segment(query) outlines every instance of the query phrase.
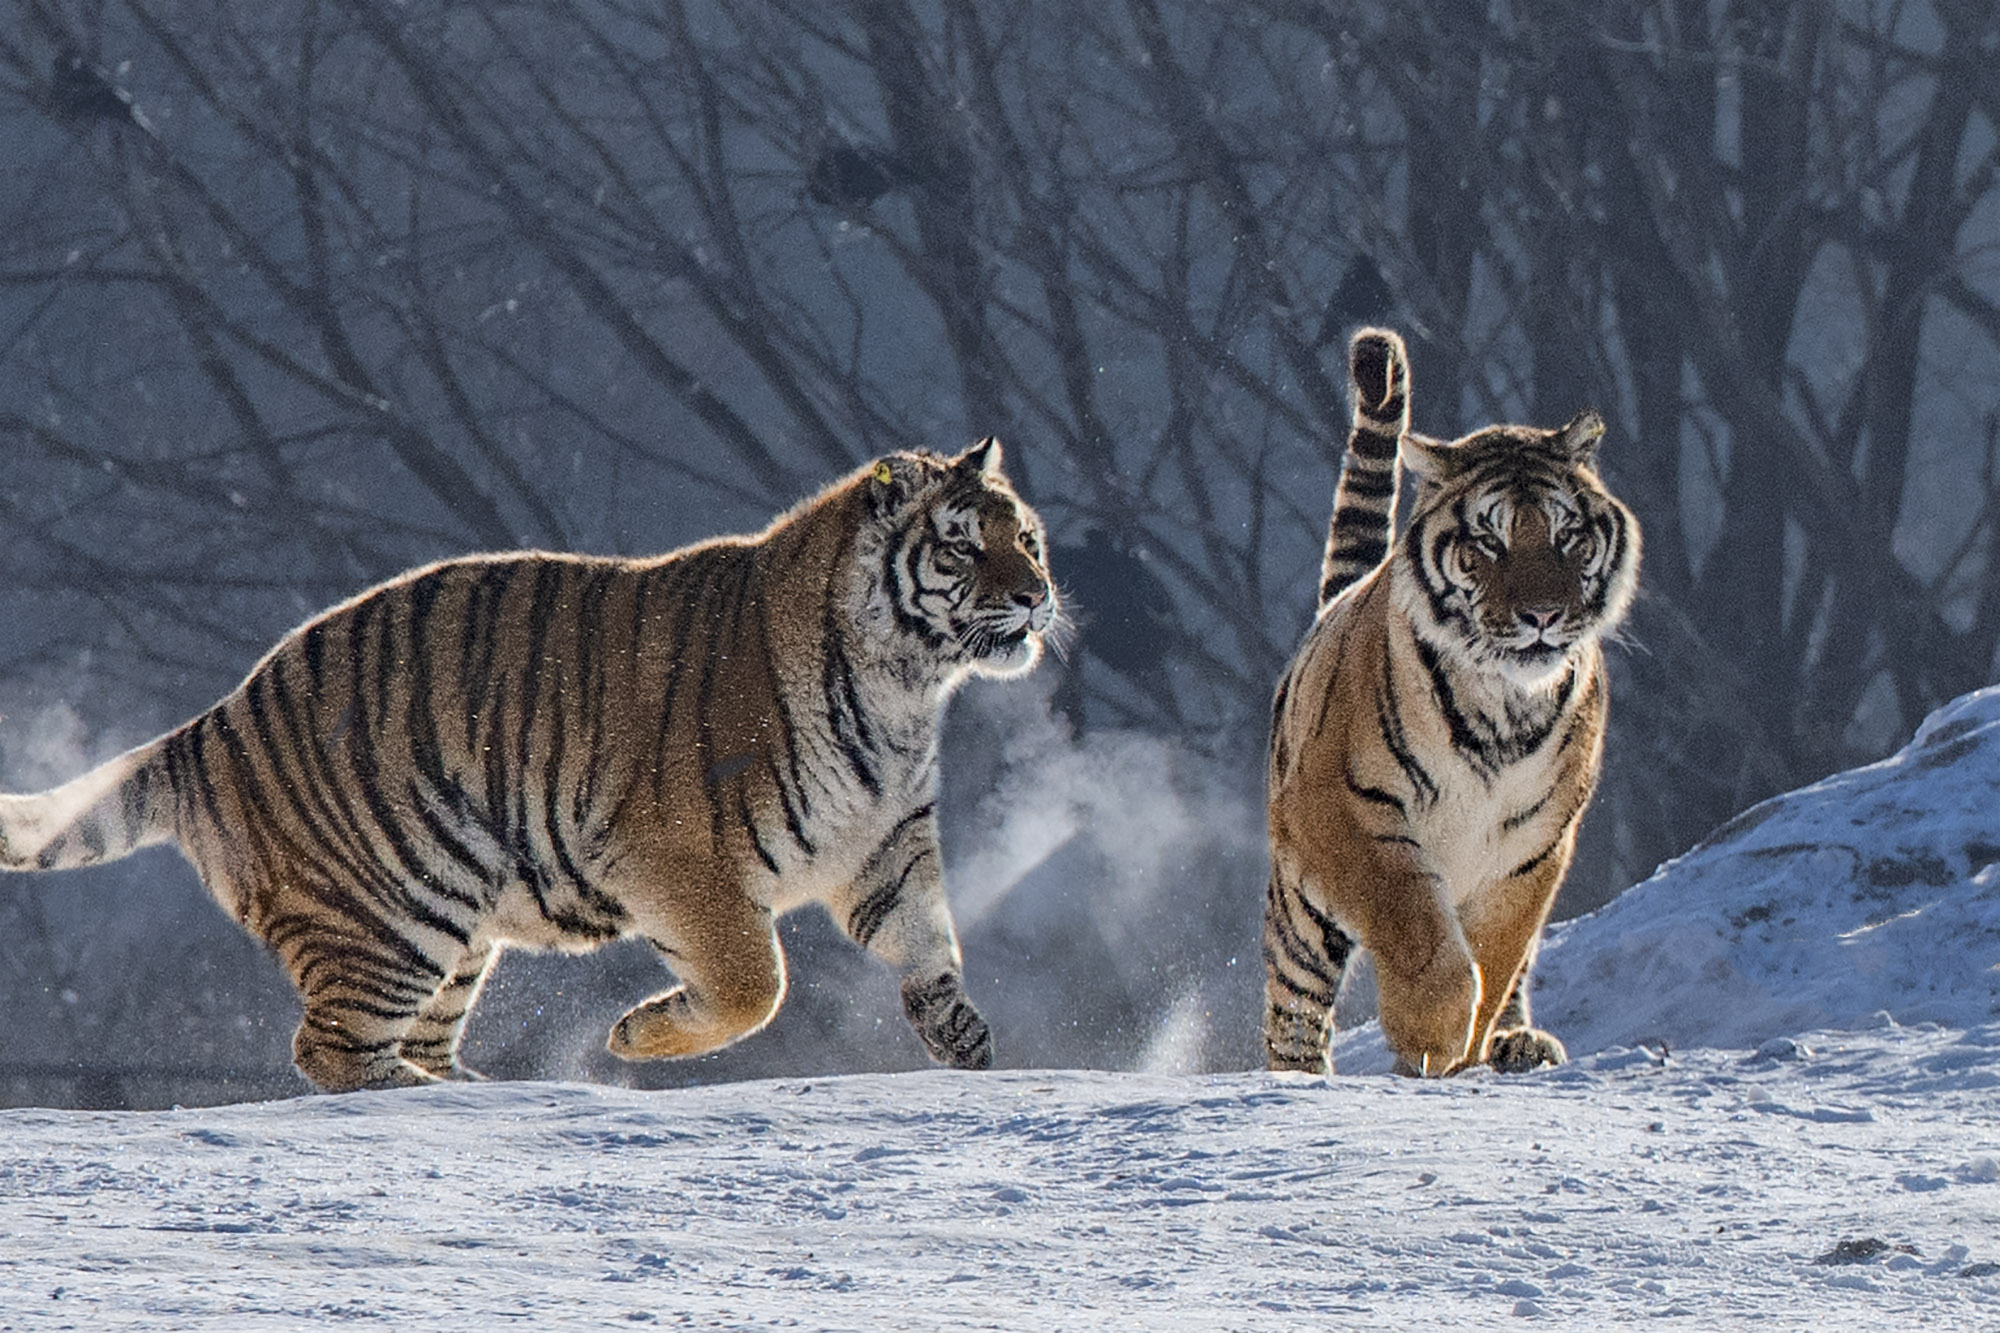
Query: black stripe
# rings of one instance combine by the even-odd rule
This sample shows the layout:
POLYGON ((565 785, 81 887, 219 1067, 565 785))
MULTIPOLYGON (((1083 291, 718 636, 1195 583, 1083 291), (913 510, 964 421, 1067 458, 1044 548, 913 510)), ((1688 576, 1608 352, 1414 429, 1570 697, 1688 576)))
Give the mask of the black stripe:
POLYGON ((1351 467, 1343 471, 1338 487, 1344 496, 1359 499, 1385 500, 1397 492, 1397 478, 1393 469, 1371 470, 1351 467))
POLYGON ((469 741, 479 736, 479 718, 490 702, 491 674, 496 664, 498 636, 501 624, 501 610, 514 579, 521 567, 518 561, 493 561, 485 563, 478 571, 466 593, 465 623, 460 644, 460 686, 465 715, 465 734, 469 741))
POLYGON ((816 856, 818 848, 807 832, 801 810, 794 800, 793 793, 795 789, 801 804, 806 799, 803 786, 789 787, 777 765, 767 752, 767 770, 778 795, 787 831, 795 845, 808 857, 816 856))
POLYGON ((749 799, 747 782, 740 782, 738 786, 737 805, 738 818, 749 839, 753 849, 773 875, 780 873, 780 865, 766 846, 760 834, 749 799))
POLYGON ((442 933, 462 946, 470 942, 471 929, 438 910, 427 890, 443 893, 462 906, 478 907, 476 898, 444 888, 427 865, 422 851, 409 837, 383 783, 379 747, 393 718, 394 608, 385 596, 373 597, 356 608, 357 621, 352 628, 353 698, 358 704, 367 694, 366 619, 377 619, 375 673, 376 712, 372 719, 365 709, 359 710, 347 747, 348 764, 377 837, 388 844, 396 864, 386 862, 372 840, 367 841, 369 859, 383 872, 377 886, 400 918, 442 933))
POLYGON ((342 795, 338 779, 327 769, 325 752, 290 687, 282 655, 273 659, 244 691, 278 783, 305 832, 350 873, 355 873, 354 857, 367 855, 366 843, 342 795), (288 754, 293 763, 290 776, 283 760, 288 754))
POLYGON ((1563 838, 1560 836, 1540 851, 1510 871, 1505 878, 1510 880, 1524 876, 1532 872, 1550 859, 1558 851, 1563 838))
POLYGON ((1435 536, 1431 534, 1427 523, 1438 520, 1438 515, 1434 512, 1413 522, 1410 543, 1413 552, 1412 563, 1417 573, 1433 618, 1439 625, 1464 624, 1467 616, 1450 604, 1455 588, 1445 574, 1446 548, 1454 541, 1456 527, 1463 527, 1463 514, 1457 514, 1450 525, 1439 520, 1435 536), (1420 549, 1424 552, 1423 558, 1417 558, 1414 552, 1420 549), (1426 540, 1418 547, 1419 531, 1426 540))
MULTIPOLYGON (((806 832, 804 822, 810 811, 810 798, 804 782, 799 731, 778 671, 771 638, 769 609, 761 602, 757 608, 758 650, 765 672, 767 686, 779 718, 779 735, 765 751, 766 767, 779 798, 788 833, 796 846, 808 856, 816 855, 816 848, 806 832), (786 764, 781 768, 773 751, 774 747, 782 747, 786 764)), ((773 581, 782 580, 790 571, 773 571, 773 581)))
POLYGON ((551 701, 549 749, 541 771, 542 798, 541 802, 542 826, 558 869, 569 883, 573 893, 580 899, 596 887, 576 858, 562 827, 561 808, 563 791, 562 770, 565 753, 566 715, 562 695, 558 692, 551 701))
MULTIPOLYGON (((484 882, 492 875, 492 866, 459 837, 459 829, 445 818, 445 813, 412 782, 408 795, 426 834, 446 856, 469 872, 475 879, 484 882)), ((481 908, 491 905, 479 898, 468 898, 453 894, 470 905, 481 908)), ((463 810, 454 810, 449 813, 463 815, 463 810)), ((448 891, 442 884, 439 891, 448 891)))
POLYGON ((934 814, 936 806, 934 801, 927 801, 912 809, 902 818, 879 843, 871 861, 887 852, 893 843, 913 826, 934 814))
POLYGON ((1316 963, 1301 952, 1304 946, 1288 928, 1271 925, 1266 930, 1260 948, 1268 977, 1282 984, 1293 994, 1311 1000, 1322 1007, 1330 1007, 1337 997, 1338 981, 1328 976, 1316 963), (1301 971, 1308 974, 1303 982, 1292 974, 1301 971), (1305 982, 1316 983, 1316 988, 1309 988, 1305 982))
MULTIPOLYGON (((515 782, 508 795, 515 810, 512 824, 517 836, 516 850, 524 857, 533 855, 528 833, 531 800, 530 785, 534 729, 541 706, 542 685, 548 641, 556 609, 562 574, 555 561, 536 562, 528 610, 527 639, 521 664, 520 713, 514 732, 514 760, 515 782)), ((547 903, 540 903, 546 915, 547 903)))
POLYGON ((324 639, 327 632, 327 620, 323 617, 306 627, 301 636, 300 642, 310 681, 316 695, 324 682, 324 639))
POLYGON ((869 893, 848 917, 847 932, 859 944, 866 947, 901 900, 904 889, 910 877, 925 859, 938 855, 933 847, 924 846, 917 849, 894 880, 886 880, 869 893))
MULTIPOLYGON (((901 872, 893 882, 885 877, 850 913, 847 925, 848 934, 865 947, 900 896, 904 884, 915 867, 924 857, 938 855, 934 837, 924 839, 905 863, 901 872)), ((866 862, 862 873, 864 877, 881 868, 904 835, 920 823, 934 816, 936 802, 924 802, 910 811, 884 836, 866 862)))
MULTIPOLYGON (((1547 807, 1555 792, 1551 789, 1546 791, 1534 802, 1517 812, 1506 817, 1502 822, 1502 830, 1510 832, 1522 827, 1547 807)), ((1564 743, 1567 744, 1567 736, 1564 743)))
MULTIPOLYGON (((669 663, 661 701, 661 735, 664 740, 678 731, 676 709, 689 661, 712 659, 720 629, 712 612, 716 583, 727 570, 722 547, 707 547, 669 566, 674 607, 661 650, 669 663), (705 636, 699 644, 689 639, 698 615, 705 636)), ((663 795, 669 766, 666 754, 661 752, 653 769, 654 796, 663 795)))
MULTIPOLYGON (((567 705, 572 698, 561 660, 548 650, 563 604, 562 594, 575 567, 553 560, 542 562, 530 606, 529 643, 522 684, 523 714, 518 729, 518 784, 512 796, 517 813, 518 840, 514 853, 542 917, 566 932, 597 938, 613 935, 625 912, 603 895, 577 860, 562 827, 563 769, 567 751, 567 705), (540 768, 533 765, 535 724, 542 713, 543 677, 549 678, 547 718, 549 734, 540 768), (529 828, 532 816, 537 816, 555 870, 569 892, 559 900, 550 864, 538 854, 529 828), (587 905, 595 910, 595 916, 586 915, 581 909, 587 905)), ((573 645, 575 633, 562 638, 573 645)))
POLYGON ((1348 453, 1357 459, 1376 464, 1392 463, 1396 459, 1399 440, 1401 436, 1400 418, 1381 422, 1357 423, 1350 433, 1346 448, 1348 453))
POLYGON ((879 798, 882 793, 881 782, 875 770, 868 743, 869 732, 854 682, 855 670, 847 655, 836 600, 828 598, 823 628, 826 646, 822 662, 823 707, 831 730, 832 741, 853 774, 871 798, 879 798))
MULTIPOLYGON (((710 605, 709 612, 713 634, 702 662, 695 703, 699 753, 704 764, 715 762, 718 749, 714 735, 714 695, 723 664, 734 657, 741 640, 742 625, 755 565, 738 550, 739 557, 725 571, 734 578, 720 606, 710 605)), ((706 793, 710 811, 712 847, 721 855, 726 846, 730 811, 724 805, 720 784, 709 784, 706 793)))
POLYGON ((377 634, 375 671, 376 699, 375 715, 378 735, 385 734, 392 718, 395 686, 400 677, 403 662, 395 651, 397 606, 403 600, 399 595, 391 600, 391 592, 400 593, 400 588, 379 593, 369 599, 371 603, 379 603, 382 611, 377 634))
POLYGON ((1388 646, 1385 638, 1383 676, 1377 690, 1377 712, 1378 734, 1412 786, 1418 806, 1430 805, 1439 796, 1439 789, 1434 779, 1410 751, 1402 722, 1396 696, 1394 676, 1390 669, 1388 646))
MULTIPOLYGON (((248 748, 239 734, 225 703, 206 716, 210 726, 203 731, 213 730, 221 744, 229 766, 229 776, 238 799, 248 805, 253 816, 248 827, 229 831, 240 838, 246 837, 253 842, 267 874, 270 868, 268 846, 274 842, 283 846, 289 855, 299 857, 299 851, 275 818, 262 784, 257 778, 248 748)), ((219 836, 225 831, 217 806, 216 830, 219 836)), ((201 743, 205 751, 206 738, 201 743)))
POLYGON ((611 588, 615 571, 608 567, 592 569, 579 598, 576 633, 577 675, 581 696, 579 706, 588 729, 581 772, 572 790, 571 819, 581 829, 595 803, 597 785, 602 775, 609 669, 605 627, 605 603, 611 588))
POLYGON ((1334 553, 1333 559, 1354 566, 1356 573, 1373 568, 1381 563, 1389 548, 1386 539, 1377 537, 1344 542, 1334 553))
POLYGON ((1345 784, 1351 793, 1369 803, 1385 807, 1400 815, 1407 815, 1407 807, 1402 799, 1383 789, 1361 783, 1350 768, 1344 775, 1345 784))
POLYGON ((883 575, 889 595, 888 600, 898 624, 916 637, 933 653, 942 651, 949 643, 947 636, 904 605, 904 593, 907 586, 912 604, 917 602, 919 594, 928 593, 917 571, 917 563, 926 548, 935 539, 926 514, 918 520, 925 527, 922 536, 914 535, 916 523, 899 531, 885 548, 883 575))
MULTIPOLYGON (((207 733, 216 729, 215 719, 220 706, 194 721, 185 733, 190 749, 186 760, 192 771, 196 790, 193 794, 208 817, 211 832, 218 838, 223 837, 226 825, 220 801, 216 779, 207 750, 207 733)), ((253 828, 250 832, 253 843, 261 842, 261 834, 253 828)), ((253 845, 253 854, 261 850, 253 845)))
POLYGON ((1302 890, 1293 889, 1294 900, 1301 910, 1320 932, 1326 955, 1331 963, 1338 968, 1343 967, 1353 946, 1353 941, 1336 923, 1332 917, 1321 911, 1306 897, 1302 890))
POLYGON ((1496 762, 1491 745, 1476 730, 1458 705, 1448 672, 1437 650, 1420 634, 1412 634, 1417 654, 1431 681, 1433 697, 1446 724, 1453 747, 1491 775, 1501 765, 1496 762))
POLYGON ((1311 921, 1316 915, 1295 887, 1273 883, 1267 892, 1265 947, 1267 962, 1273 960, 1268 951, 1274 938, 1283 951, 1283 961, 1288 961, 1324 986, 1329 1000, 1337 990, 1341 979, 1340 967, 1346 957, 1336 960, 1328 957, 1324 948, 1317 949, 1294 928, 1288 909, 1288 903, 1297 903, 1311 921))
POLYGON ((443 578, 433 572, 410 586, 409 615, 410 660, 409 667, 411 684, 405 716, 405 732, 417 772, 438 792, 447 792, 454 786, 447 772, 433 699, 433 651, 430 639, 431 620, 442 589, 443 578))

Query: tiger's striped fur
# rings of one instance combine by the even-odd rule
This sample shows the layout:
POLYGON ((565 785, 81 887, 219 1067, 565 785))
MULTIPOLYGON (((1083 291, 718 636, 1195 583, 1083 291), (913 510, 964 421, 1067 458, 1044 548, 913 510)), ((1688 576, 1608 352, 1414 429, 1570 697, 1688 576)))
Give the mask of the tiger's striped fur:
POLYGON ((1324 562, 1321 610, 1275 695, 1269 782, 1272 864, 1262 941, 1267 974, 1266 1053, 1270 1068, 1327 1072, 1333 1006, 1352 950, 1363 946, 1376 957, 1381 1027, 1402 1072, 1440 1076, 1482 1061, 1515 1070, 1563 1060, 1561 1042, 1530 1024, 1527 974, 1598 776, 1607 711, 1602 639, 1620 624, 1636 590, 1641 535, 1635 517, 1603 487, 1592 466, 1603 423, 1592 411, 1555 430, 1493 425, 1448 445, 1410 432, 1407 354, 1394 332, 1364 328, 1354 336, 1349 364, 1353 419, 1324 562), (1406 466, 1420 482, 1407 530, 1392 543, 1398 471, 1406 466))
POLYGON ((456 559, 415 570, 318 616, 279 642, 232 695, 182 727, 46 794, 0 796, 0 866, 22 870, 83 865, 177 841, 220 904, 279 954, 305 1002, 293 1049, 300 1070, 323 1090, 410 1085, 465 1073, 456 1053, 466 1015, 503 946, 587 950, 620 936, 643 936, 661 952, 681 983, 627 1011, 610 1034, 610 1050, 632 1059, 697 1055, 756 1031, 776 1012, 787 982, 774 918, 805 903, 823 903, 850 936, 901 973, 905 1011, 933 1059, 964 1068, 990 1064, 990 1032, 963 992, 961 954, 942 888, 935 803, 937 719, 947 695, 970 674, 1015 675, 1032 667, 1057 610, 1037 519, 1004 479, 998 442, 986 440, 956 459, 899 453, 854 473, 749 537, 723 537, 653 559, 623 560, 527 552, 456 559))

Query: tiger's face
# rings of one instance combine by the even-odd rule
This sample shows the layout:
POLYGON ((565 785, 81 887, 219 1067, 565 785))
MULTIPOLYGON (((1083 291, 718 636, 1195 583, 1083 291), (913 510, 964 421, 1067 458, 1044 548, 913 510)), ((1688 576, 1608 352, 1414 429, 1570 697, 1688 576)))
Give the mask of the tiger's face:
POLYGON ((1636 587, 1640 535, 1636 518, 1603 485, 1590 465, 1604 425, 1589 411, 1557 431, 1494 426, 1448 446, 1406 437, 1405 455, 1424 482, 1407 541, 1407 562, 1420 595, 1417 608, 1442 642, 1479 669, 1498 671, 1530 687, 1553 678, 1580 650, 1615 629, 1628 609, 1636 587))
POLYGON ((876 465, 875 477, 894 507, 893 536, 886 548, 883 586, 898 624, 944 661, 982 675, 1003 677, 1025 673, 1039 661, 1044 637, 1058 619, 1058 599, 1047 569, 1042 523, 1000 473, 1001 453, 999 442, 988 438, 953 460, 900 455, 876 465))

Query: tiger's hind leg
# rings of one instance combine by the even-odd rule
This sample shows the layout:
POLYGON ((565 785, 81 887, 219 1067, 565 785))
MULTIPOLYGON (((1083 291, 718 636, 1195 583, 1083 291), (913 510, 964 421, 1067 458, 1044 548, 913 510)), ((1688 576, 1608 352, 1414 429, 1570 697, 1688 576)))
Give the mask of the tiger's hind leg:
POLYGON ((1264 1035, 1268 1069, 1326 1074, 1333 1072, 1329 1049, 1332 1034, 1334 1006, 1355 942, 1308 900, 1300 887, 1274 870, 1268 883, 1262 948, 1267 977, 1264 1035))
POLYGON ((489 945, 479 944, 470 947, 411 1025, 401 1042, 401 1057, 440 1079, 483 1080, 485 1076, 461 1063, 458 1051, 467 1017, 497 959, 498 951, 489 945))
POLYGON ((334 1092, 415 1086, 438 1081, 434 1073, 402 1056, 404 1038, 446 979, 445 970, 385 924, 372 934, 309 928, 301 935, 288 937, 282 929, 273 932, 302 996, 305 1011, 294 1037, 294 1060, 301 1072, 321 1091, 334 1092))
POLYGON ((772 914, 728 885, 701 899, 701 916, 691 921, 669 922, 662 913, 650 921, 642 910, 633 914, 642 932, 666 958, 681 983, 628 1010, 613 1027, 606 1045, 613 1055, 629 1060, 682 1057, 706 1053, 748 1036, 765 1026, 778 1010, 786 988, 785 962, 772 914))
POLYGON ((982 1070, 991 1067, 995 1053, 990 1028, 966 995, 963 982, 962 957, 943 888, 934 811, 926 805, 901 822, 873 853, 854 882, 828 906, 848 936, 899 973, 904 1014, 932 1060, 955 1069, 982 1070))

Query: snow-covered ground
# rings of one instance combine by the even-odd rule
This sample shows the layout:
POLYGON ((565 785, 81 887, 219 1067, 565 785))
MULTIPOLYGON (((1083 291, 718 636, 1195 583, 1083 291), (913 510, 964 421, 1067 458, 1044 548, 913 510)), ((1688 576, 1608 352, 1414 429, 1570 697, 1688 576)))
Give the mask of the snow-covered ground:
POLYGON ((1543 954, 1537 1016, 1571 1042, 1572 1065, 1512 1079, 1481 1073, 1426 1085, 1372 1073, 1381 1045, 1369 1028, 1342 1038, 1340 1076, 1324 1081, 1247 1072, 1183 1075, 1089 1072, 915 1073, 644 1092, 569 1084, 501 1083, 164 1112, 0 1112, 0 1329, 628 1326, 958 1329, 1614 1326, 1943 1329, 2000 1327, 2000 692, 1984 692, 1943 709, 1899 756, 1762 805, 1596 914, 1555 930, 1543 954))

